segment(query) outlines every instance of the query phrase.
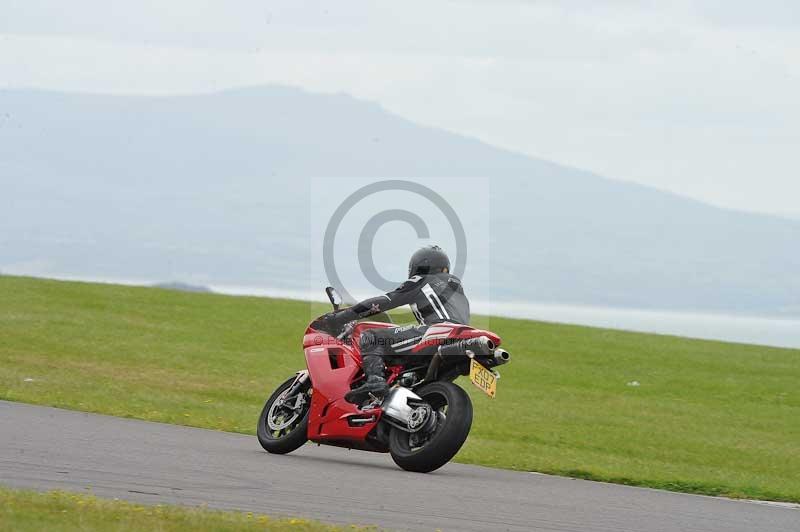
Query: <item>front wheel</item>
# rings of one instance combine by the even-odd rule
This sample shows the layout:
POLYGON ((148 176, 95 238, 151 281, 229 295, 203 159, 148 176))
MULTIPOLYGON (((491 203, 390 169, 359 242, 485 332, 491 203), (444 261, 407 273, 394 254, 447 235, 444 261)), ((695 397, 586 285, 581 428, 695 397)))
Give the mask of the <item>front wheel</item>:
POLYGON ((290 389, 298 378, 294 377, 280 385, 267 401, 260 415, 257 430, 258 439, 262 447, 271 454, 284 454, 292 452, 303 445, 307 440, 308 415, 310 407, 310 381, 306 380, 292 395, 288 396, 290 389))
POLYGON ((460 450, 470 431, 473 414, 470 398, 462 388, 450 382, 435 382, 423 386, 415 392, 432 407, 432 415, 436 416, 435 423, 431 429, 413 433, 409 433, 393 426, 390 433, 390 452, 395 463, 403 469, 408 471, 428 473, 442 467, 460 450))

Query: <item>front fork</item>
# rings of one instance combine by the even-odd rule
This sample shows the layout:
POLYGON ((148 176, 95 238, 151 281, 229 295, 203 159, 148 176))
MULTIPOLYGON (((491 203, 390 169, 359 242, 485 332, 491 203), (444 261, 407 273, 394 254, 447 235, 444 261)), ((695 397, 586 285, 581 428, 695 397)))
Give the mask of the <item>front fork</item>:
POLYGON ((309 374, 308 370, 302 370, 297 372, 295 379, 291 386, 285 391, 281 400, 283 402, 297 394, 305 383, 309 380, 309 374))

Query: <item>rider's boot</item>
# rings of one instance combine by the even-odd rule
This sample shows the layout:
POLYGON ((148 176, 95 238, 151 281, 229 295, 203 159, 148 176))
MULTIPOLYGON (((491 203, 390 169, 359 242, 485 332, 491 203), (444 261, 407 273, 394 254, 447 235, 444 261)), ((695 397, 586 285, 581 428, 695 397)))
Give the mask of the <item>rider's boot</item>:
POLYGON ((389 387, 383 375, 384 367, 383 361, 378 355, 363 355, 362 364, 366 377, 365 382, 357 388, 348 392, 345 396, 345 401, 355 404, 360 404, 372 395, 378 397, 382 397, 388 391, 389 387))

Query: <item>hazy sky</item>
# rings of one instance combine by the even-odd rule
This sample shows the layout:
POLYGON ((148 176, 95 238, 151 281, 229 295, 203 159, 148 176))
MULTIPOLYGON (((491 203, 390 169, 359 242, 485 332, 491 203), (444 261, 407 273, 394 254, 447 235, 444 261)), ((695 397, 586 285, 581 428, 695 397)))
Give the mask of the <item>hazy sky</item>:
POLYGON ((344 92, 377 102, 408 119, 481 138, 493 144, 620 179, 639 182, 731 207, 800 216, 800 4, 796 0, 652 2, 629 0, 395 2, 236 1, 0 0, 0 87, 35 87, 81 91, 150 94, 211 91, 228 87, 266 83, 289 84, 316 91, 344 92))

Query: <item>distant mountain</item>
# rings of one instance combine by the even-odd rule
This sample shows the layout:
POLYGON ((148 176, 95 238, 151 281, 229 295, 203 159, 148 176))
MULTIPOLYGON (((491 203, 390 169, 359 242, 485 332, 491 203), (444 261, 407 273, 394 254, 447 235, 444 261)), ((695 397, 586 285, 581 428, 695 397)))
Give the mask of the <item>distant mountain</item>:
POLYGON ((203 284, 255 285, 306 290, 310 258, 309 177, 365 177, 377 179, 415 177, 491 177, 490 222, 492 243, 491 289, 496 299, 732 312, 800 314, 800 221, 720 209, 676 195, 610 179, 503 150, 463 136, 417 125, 387 112, 379 106, 343 95, 313 94, 286 87, 258 87, 205 95, 153 97, 70 94, 29 90, 0 90, 0 267, 7 273, 90 275, 106 278, 176 279, 203 284))

